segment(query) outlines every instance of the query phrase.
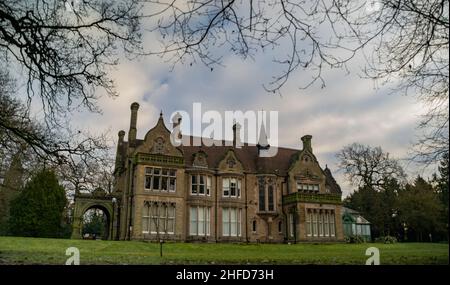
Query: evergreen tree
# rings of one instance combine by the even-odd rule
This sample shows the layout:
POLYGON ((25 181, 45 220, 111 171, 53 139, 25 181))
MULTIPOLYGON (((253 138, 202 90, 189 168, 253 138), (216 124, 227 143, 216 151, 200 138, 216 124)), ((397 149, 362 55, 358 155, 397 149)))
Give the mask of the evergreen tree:
POLYGON ((361 187, 344 200, 344 206, 353 209, 357 211, 368 220, 371 222, 371 231, 373 237, 377 237, 384 234, 384 228, 382 204, 381 198, 380 194, 371 187, 365 186, 361 187))
POLYGON ((67 202, 64 189, 58 182, 57 178, 53 171, 43 170, 34 175, 17 197, 11 202, 10 217, 9 223, 10 225, 10 232, 14 235, 21 236, 44 237, 60 237, 62 229, 63 212, 67 202))
POLYGON ((13 156, 12 154, 11 162, 7 171, 6 171, 3 183, 2 184, 0 180, 0 235, 6 235, 9 233, 8 229, 8 225, 10 206, 12 200, 18 195, 19 191, 23 184, 23 168, 22 164, 23 148, 20 148, 13 156))
POLYGON ((449 213, 449 154, 448 152, 443 155, 438 168, 439 172, 439 177, 436 175, 434 175, 434 182, 436 182, 436 191, 439 198, 443 206, 443 210, 441 216, 442 223, 445 225, 446 229, 445 234, 441 237, 448 240, 448 235, 449 213))
POLYGON ((86 212, 85 217, 85 222, 83 226, 83 235, 87 233, 88 234, 95 235, 98 237, 104 237, 106 233, 106 229, 105 225, 107 221, 107 219, 103 211, 96 209, 91 209, 90 211, 86 212))
POLYGON ((403 190, 399 194, 399 202, 398 206, 399 210, 399 218, 402 223, 405 223, 408 230, 408 240, 414 239, 417 241, 433 241, 433 236, 437 237, 443 233, 445 226, 442 222, 441 216, 443 209, 439 196, 434 192, 432 185, 419 176, 415 180, 413 185, 407 184, 403 190))

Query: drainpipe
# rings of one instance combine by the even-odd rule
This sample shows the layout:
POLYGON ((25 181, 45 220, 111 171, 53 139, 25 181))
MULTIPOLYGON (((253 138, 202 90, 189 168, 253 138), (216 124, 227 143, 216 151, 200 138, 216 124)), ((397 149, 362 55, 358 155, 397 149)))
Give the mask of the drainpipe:
POLYGON ((244 174, 245 192, 245 225, 246 237, 246 241, 247 245, 249 243, 248 232, 248 202, 247 193, 248 195, 247 188, 247 176, 248 175, 244 174))
MULTIPOLYGON (((286 225, 284 230, 286 235, 286 239, 289 240, 290 236, 289 235, 288 225, 290 227, 291 225, 289 221, 288 222, 288 217, 285 210, 284 211, 283 198, 283 190, 281 190, 281 209, 282 209, 285 221, 285 225, 286 225)), ((289 175, 286 179, 286 190, 288 196, 289 194, 289 175)))
POLYGON ((124 212, 124 235, 123 240, 127 240, 129 233, 129 227, 128 223, 129 217, 130 208, 129 210, 130 202, 130 182, 131 164, 129 159, 127 159, 127 168, 126 185, 126 189, 124 192, 123 198, 124 212))
POLYGON ((216 244, 218 242, 218 238, 217 233, 218 235, 217 227, 217 223, 218 219, 217 215, 218 211, 218 176, 216 173, 215 178, 215 212, 215 240, 216 244))
MULTIPOLYGON (((281 205, 282 213, 284 217, 285 225, 285 234, 286 240, 289 240, 289 234, 288 227, 290 227, 289 220, 288 222, 288 217, 285 211, 283 201, 283 189, 281 189, 281 205)), ((288 180, 290 179, 286 179, 286 189, 288 193, 288 184, 289 186, 288 180)))
POLYGON ((294 222, 294 244, 298 243, 297 242, 297 203, 294 208, 293 218, 294 222))
POLYGON ((128 234, 128 240, 131 240, 131 234, 132 236, 131 228, 133 225, 133 212, 134 192, 134 184, 135 164, 132 162, 130 177, 130 200, 129 207, 130 207, 129 211, 129 215, 128 234))

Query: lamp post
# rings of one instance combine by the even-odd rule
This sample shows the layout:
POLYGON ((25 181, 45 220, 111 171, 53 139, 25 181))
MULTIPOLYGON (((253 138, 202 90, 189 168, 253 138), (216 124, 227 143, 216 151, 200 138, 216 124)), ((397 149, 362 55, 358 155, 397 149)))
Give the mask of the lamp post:
POLYGON ((111 240, 115 239, 113 238, 114 230, 114 226, 115 210, 115 204, 117 203, 117 199, 114 196, 112 199, 112 209, 111 226, 111 240))
POLYGON ((403 224, 404 234, 404 241, 407 241, 408 237, 407 236, 407 232, 408 228, 406 222, 403 222, 402 226, 403 224))
POLYGON ((163 246, 164 240, 162 239, 159 240, 160 246, 160 257, 164 256, 163 255, 163 246))

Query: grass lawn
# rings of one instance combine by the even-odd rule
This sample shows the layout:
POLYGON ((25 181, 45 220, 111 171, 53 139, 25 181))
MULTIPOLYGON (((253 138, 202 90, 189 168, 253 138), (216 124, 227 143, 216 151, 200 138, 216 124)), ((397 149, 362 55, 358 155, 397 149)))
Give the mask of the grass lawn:
POLYGON ((364 254, 368 247, 377 247, 380 251, 380 264, 449 264, 449 244, 416 243, 378 244, 374 243, 358 244, 262 244, 258 245, 181 243, 164 243, 163 248, 163 257, 160 257, 159 244, 135 241, 105 241, 54 239, 11 237, 0 237, 0 264, 56 264, 63 265, 68 257, 64 254, 68 247, 77 247, 80 251, 80 264, 87 264, 356 264, 363 265, 368 257, 364 254))

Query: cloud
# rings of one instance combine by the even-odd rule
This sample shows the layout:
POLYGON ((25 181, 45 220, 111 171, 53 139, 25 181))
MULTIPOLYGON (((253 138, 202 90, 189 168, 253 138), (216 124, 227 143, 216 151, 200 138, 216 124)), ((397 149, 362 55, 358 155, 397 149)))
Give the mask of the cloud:
MULTIPOLYGON (((148 130, 154 126, 162 109, 167 125, 171 113, 177 110, 184 110, 191 114, 193 102, 202 102, 203 111, 212 110, 220 111, 233 110, 275 110, 279 112, 279 145, 301 149, 300 137, 307 133, 313 135, 313 148, 323 168, 327 163, 344 189, 344 194, 350 193, 353 188, 346 183, 342 173, 336 172, 337 164, 334 154, 346 145, 355 142, 381 147, 396 157, 404 158, 410 143, 415 137, 415 130, 422 107, 411 97, 389 94, 389 90, 375 89, 372 81, 360 78, 356 71, 347 75, 341 70, 325 71, 326 88, 314 86, 306 90, 299 89, 298 82, 305 74, 301 72, 294 73, 282 92, 282 96, 266 93, 261 86, 269 81, 274 71, 271 59, 265 54, 259 54, 252 60, 243 61, 239 56, 225 56, 223 63, 225 67, 217 67, 212 71, 205 66, 194 64, 177 65, 171 72, 171 66, 157 57, 142 58, 138 61, 121 63, 112 74, 116 82, 120 97, 112 99, 105 97, 101 98, 99 103, 103 111, 102 115, 85 113, 78 114, 73 118, 80 128, 86 128, 102 131, 109 128, 114 134, 122 129, 128 132, 130 115, 129 105, 136 100, 140 105, 138 120, 138 137, 142 138, 148 130)), ((350 68, 357 70, 361 62, 355 60, 350 68)))

